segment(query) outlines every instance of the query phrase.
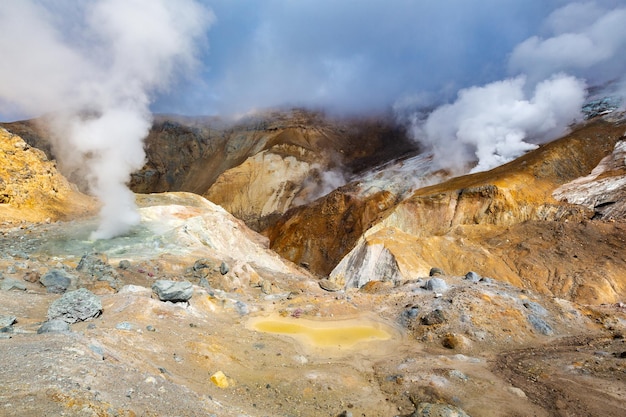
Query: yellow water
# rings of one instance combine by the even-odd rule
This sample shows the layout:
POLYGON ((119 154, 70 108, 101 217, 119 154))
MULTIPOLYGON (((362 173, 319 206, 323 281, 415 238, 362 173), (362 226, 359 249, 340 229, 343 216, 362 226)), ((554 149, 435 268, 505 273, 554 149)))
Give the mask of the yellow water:
POLYGON ((285 317, 266 317, 252 319, 249 324, 252 330, 268 333, 288 335, 306 343, 319 347, 330 347, 349 348, 361 342, 387 340, 392 338, 392 331, 382 324, 371 320, 361 319, 322 321, 285 317))

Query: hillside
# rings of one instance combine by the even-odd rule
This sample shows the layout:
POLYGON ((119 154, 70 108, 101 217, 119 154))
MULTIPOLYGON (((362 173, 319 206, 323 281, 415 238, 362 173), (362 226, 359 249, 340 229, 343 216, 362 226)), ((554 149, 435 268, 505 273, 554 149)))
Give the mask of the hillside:
POLYGON ((576 127, 572 133, 491 171, 453 178, 432 167, 431 160, 389 118, 328 119, 319 114, 298 111, 235 122, 158 116, 146 144, 148 162, 132 179, 141 221, 126 235, 107 240, 88 240, 96 224, 96 203, 58 173, 41 120, 5 124, 0 132, 1 184, 0 277, 0 401, 7 416, 51 415, 132 416, 138 415, 241 416, 290 415, 313 416, 424 416, 428 415, 519 416, 620 416, 624 414, 626 331, 626 224, 623 217, 624 145, 626 125, 622 119, 596 118, 576 127), (60 323, 54 317, 59 308, 65 311, 60 323))

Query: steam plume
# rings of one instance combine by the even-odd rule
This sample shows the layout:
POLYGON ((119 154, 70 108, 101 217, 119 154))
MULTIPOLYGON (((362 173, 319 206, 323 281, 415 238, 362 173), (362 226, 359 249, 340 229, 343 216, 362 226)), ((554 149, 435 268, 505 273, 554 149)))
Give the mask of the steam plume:
POLYGON ((626 68, 623 51, 626 46, 626 7, 604 8, 596 2, 570 4, 554 11, 545 21, 548 37, 533 36, 518 44, 511 53, 508 66, 513 77, 485 85, 460 90, 454 103, 441 106, 426 117, 413 116, 412 127, 414 137, 431 148, 440 167, 448 169, 457 174, 464 173, 473 165, 473 172, 486 170, 509 161, 536 147, 536 143, 548 141, 565 133, 570 125, 581 118, 581 109, 587 96, 587 86, 613 86, 602 93, 626 96, 624 72, 626 68))
POLYGON ((457 100, 452 104, 441 106, 429 115, 425 121, 414 126, 414 135, 432 148, 437 163, 443 168, 449 169, 456 173, 467 172, 468 165, 474 161, 478 162, 471 172, 484 171, 507 162, 537 147, 527 139, 536 141, 548 138, 554 138, 565 133, 569 124, 580 116, 585 96, 585 86, 584 82, 571 76, 560 74, 539 83, 531 96, 527 97, 525 92, 526 78, 523 76, 492 83, 485 86, 468 88, 460 91, 457 100))
POLYGON ((4 2, 0 6, 0 23, 4 29, 0 44, 2 59, 0 66, 0 106, 14 106, 30 116, 51 112, 50 126, 53 130, 53 148, 63 170, 82 172, 91 191, 102 202, 100 227, 91 235, 93 239, 108 238, 125 233, 133 225, 139 222, 133 195, 126 186, 132 172, 142 167, 144 160, 143 140, 148 132, 152 122, 149 106, 155 94, 166 90, 177 77, 193 69, 196 64, 196 48, 212 20, 212 13, 193 0, 99 0, 90 2, 21 0, 4 2))

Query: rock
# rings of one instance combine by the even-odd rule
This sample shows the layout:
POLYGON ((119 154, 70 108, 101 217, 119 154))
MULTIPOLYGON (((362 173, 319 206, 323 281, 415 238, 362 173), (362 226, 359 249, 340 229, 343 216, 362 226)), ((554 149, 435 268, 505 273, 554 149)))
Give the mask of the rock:
POLYGON ((13 290, 18 290, 22 291, 26 290, 26 287, 22 281, 16 279, 10 278, 5 278, 4 280, 0 281, 0 290, 8 291, 13 290))
POLYGON ((332 292, 339 291, 343 289, 340 285, 333 281, 326 279, 320 279, 318 283, 321 288, 327 291, 332 292))
POLYGON ((87 347, 101 360, 104 360, 104 349, 100 346, 93 344, 92 344, 87 347))
POLYGON ((66 271, 59 269, 52 269, 45 274, 41 277, 40 282, 46 288, 49 293, 63 293, 71 286, 73 276, 69 275, 66 271))
POLYGON ((421 318, 421 324, 429 326, 434 325, 442 324, 446 322, 446 317, 441 309, 435 309, 427 314, 421 318))
POLYGON ((409 326, 418 316, 419 312, 419 307, 417 306, 410 306, 401 313, 400 318, 400 323, 405 326, 409 326))
POLYGON ((224 262, 222 262, 220 266, 220 272, 222 275, 226 275, 229 271, 230 269, 228 265, 224 262))
POLYGON ((11 326, 15 323, 16 323, 17 319, 15 316, 5 315, 0 315, 0 328, 11 326))
POLYGON ((241 301, 237 300, 235 303, 235 308, 240 315, 246 315, 250 313, 250 310, 247 304, 241 301))
POLYGON ((453 369, 448 372, 449 377, 456 378, 464 382, 467 382, 469 379, 469 377, 461 371, 459 370, 453 369))
POLYGON ((113 267, 108 264, 108 258, 106 254, 98 253, 89 254, 83 255, 76 268, 76 270, 90 275, 98 279, 105 279, 110 282, 117 277, 117 273, 113 267))
POLYGON ((70 324, 86 320, 97 317, 102 313, 102 304, 100 298, 95 295, 87 289, 82 288, 75 291, 68 292, 58 299, 53 302, 49 308, 47 316, 49 320, 60 319, 70 324))
POLYGON ((481 277, 476 273, 472 271, 470 271, 465 275, 465 279, 470 281, 471 282, 476 283, 480 281, 481 277))
POLYGON ((553 330, 550 325, 546 323, 543 319, 538 316, 533 314, 528 315, 528 320, 535 330, 544 335, 549 336, 553 334, 553 330))
POLYGON ((526 395, 524 391, 519 388, 511 386, 507 388, 508 391, 520 398, 526 398, 526 395))
POLYGON ((419 307, 417 306, 411 306, 408 308, 402 313, 403 317, 405 317, 408 319, 413 319, 417 317, 419 313, 419 307))
POLYGON ((121 260, 118 265, 118 268, 124 270, 130 269, 131 265, 130 261, 126 260, 121 260))
POLYGON ((193 288, 191 282, 185 281, 157 280, 152 286, 153 291, 161 301, 182 302, 187 301, 193 296, 193 288))
POLYGON ((27 271, 24 275, 23 280, 29 282, 34 283, 39 281, 41 277, 41 275, 36 271, 27 271))
POLYGON ((397 285, 406 280, 399 267, 397 260, 392 252, 386 246, 373 241, 363 240, 344 257, 331 272, 328 279, 335 282, 340 282, 345 283, 345 288, 361 288, 371 280, 389 282, 393 285, 397 285))
POLYGON ((118 293, 121 294, 131 294, 137 296, 147 297, 151 297, 152 293, 152 290, 148 288, 142 286, 129 284, 124 286, 120 289, 118 293))
POLYGON ((582 110, 583 114, 585 115, 585 119, 590 119, 602 115, 608 114, 613 112, 620 108, 622 101, 620 97, 614 96, 607 96, 602 98, 593 100, 588 102, 583 105, 582 110))
POLYGON ((446 275, 444 271, 442 269, 435 267, 434 267, 430 269, 429 274, 430 277, 437 276, 442 276, 446 275))
POLYGON ((193 270, 196 271, 203 269, 211 268, 212 261, 206 258, 204 258, 196 260, 193 266, 193 270))
POLYGON ((524 307, 532 312, 532 313, 537 315, 543 317, 547 316, 548 314, 547 310, 542 306, 540 304, 533 302, 529 301, 523 303, 524 307))
POLYGON ((450 349, 457 349, 465 347, 469 344, 468 340, 464 336, 451 333, 447 333, 449 334, 444 335, 441 341, 443 347, 450 349))
POLYGON ((124 321, 117 324, 116 324, 115 328, 119 330, 125 330, 129 331, 133 329, 133 327, 132 323, 124 321))
POLYGON ((261 290, 263 294, 268 294, 268 295, 272 293, 272 284, 271 282, 267 280, 263 280, 261 283, 261 290))
POLYGON ((470 417, 467 413, 458 407, 447 404, 419 403, 416 410, 410 417, 470 417))
POLYGON ((55 319, 48 321, 44 322, 40 328, 37 331, 38 334, 47 333, 60 333, 69 332, 70 328, 69 323, 61 319, 55 319))
POLYGON ((428 290, 433 291, 439 293, 446 291, 448 289, 448 285, 447 284, 443 279, 439 278, 431 278, 426 282, 425 287, 428 290))
POLYGON ((218 371, 211 375, 210 379, 214 384, 220 388, 224 389, 229 387, 229 383, 228 379, 225 374, 221 371, 218 371))

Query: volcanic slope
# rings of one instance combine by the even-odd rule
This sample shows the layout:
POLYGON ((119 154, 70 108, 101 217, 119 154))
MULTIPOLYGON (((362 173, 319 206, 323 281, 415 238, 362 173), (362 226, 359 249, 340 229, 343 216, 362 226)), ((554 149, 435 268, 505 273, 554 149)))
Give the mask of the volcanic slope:
POLYGON ((306 206, 292 209, 264 232, 270 239, 272 248, 294 262, 307 265, 312 271, 343 285, 362 285, 368 281, 409 280, 426 275, 432 266, 440 267, 452 274, 461 275, 470 270, 547 294, 590 303, 614 302, 624 298, 626 286, 623 218, 609 224, 594 215, 594 209, 558 200, 551 195, 558 187, 590 173, 604 157, 612 153, 616 144, 624 138, 624 123, 597 119, 581 126, 565 137, 545 145, 507 164, 489 171, 455 178, 434 185, 416 189, 409 197, 401 199, 380 185, 377 193, 361 193, 366 187, 363 182, 355 181, 306 206), (388 259, 389 268, 381 268, 377 259, 388 259))
MULTIPOLYGON (((387 182, 406 170, 439 176, 428 169, 428 157, 411 156, 364 175, 353 186, 353 196, 366 200, 380 192, 390 196, 388 205, 367 205, 373 228, 363 222, 364 238, 356 237, 357 245, 379 232, 381 244, 347 259, 364 260, 377 251, 376 262, 354 262, 349 271, 369 271, 362 266, 375 265, 369 281, 355 288, 339 280, 320 280, 269 250, 269 240, 249 229, 227 211, 195 194, 165 193, 136 196, 142 222, 123 237, 93 242, 86 237, 96 226, 95 217, 71 217, 66 221, 5 223, 0 230, 0 413, 9 416, 134 416, 138 415, 239 416, 434 415, 511 416, 589 415, 624 416, 626 308, 623 303, 588 306, 506 283, 500 276, 461 275, 434 249, 427 262, 440 270, 407 270, 401 254, 422 237, 408 227, 402 232, 396 210, 432 188, 420 188, 420 180, 407 185, 387 182), (101 303, 101 311, 60 331, 39 332, 50 320, 53 305, 64 304, 78 290, 90 290, 101 303), (162 280, 193 290, 188 301, 166 301, 151 287, 161 288, 162 280), (49 287, 51 277, 60 275, 67 288, 49 287), (356 343, 343 336, 366 331, 356 343), (318 335, 321 328, 335 335, 328 339, 318 335)), ((437 235, 431 230, 426 238, 459 237, 483 246, 485 233, 494 230, 509 239, 514 226, 536 225, 520 235, 530 247, 552 252, 549 225, 575 224, 594 245, 613 233, 618 240, 623 234, 619 221, 586 220, 594 211, 553 200, 546 219, 501 225, 467 220, 449 226, 437 235), (593 226, 596 236, 582 230, 593 226)), ((4 147, 1 154, 15 164, 2 177, 18 191, 30 152, 25 145, 4 147)), ((44 187, 34 207, 42 217, 55 190, 44 187)), ((52 165, 33 165, 32 179, 40 179, 39 166, 58 176, 52 165)), ((621 256, 622 246, 615 240, 615 257, 621 256)), ((481 249, 464 255, 475 258, 481 249)), ((472 181, 464 187, 482 186, 472 181)), ((318 222, 317 212, 308 220, 318 222)), ((483 197, 495 199, 495 191, 483 197)), ((316 223, 301 223, 304 229, 316 223)))
MULTIPOLYGON (((417 153, 419 147, 407 137, 405 129, 397 124, 390 115, 354 118, 332 118, 317 112, 296 109, 291 111, 268 111, 233 121, 216 117, 191 117, 157 115, 145 143, 147 164, 133 175, 129 185, 134 192, 143 193, 174 191, 185 191, 203 195, 244 221, 256 231, 266 227, 291 207, 305 204, 345 183, 351 176, 371 166, 399 157, 417 153)), ((10 131, 22 136, 29 145, 44 150, 51 160, 55 155, 46 118, 3 124, 10 131)), ((85 190, 81 176, 67 170, 61 165, 61 171, 85 190)))

